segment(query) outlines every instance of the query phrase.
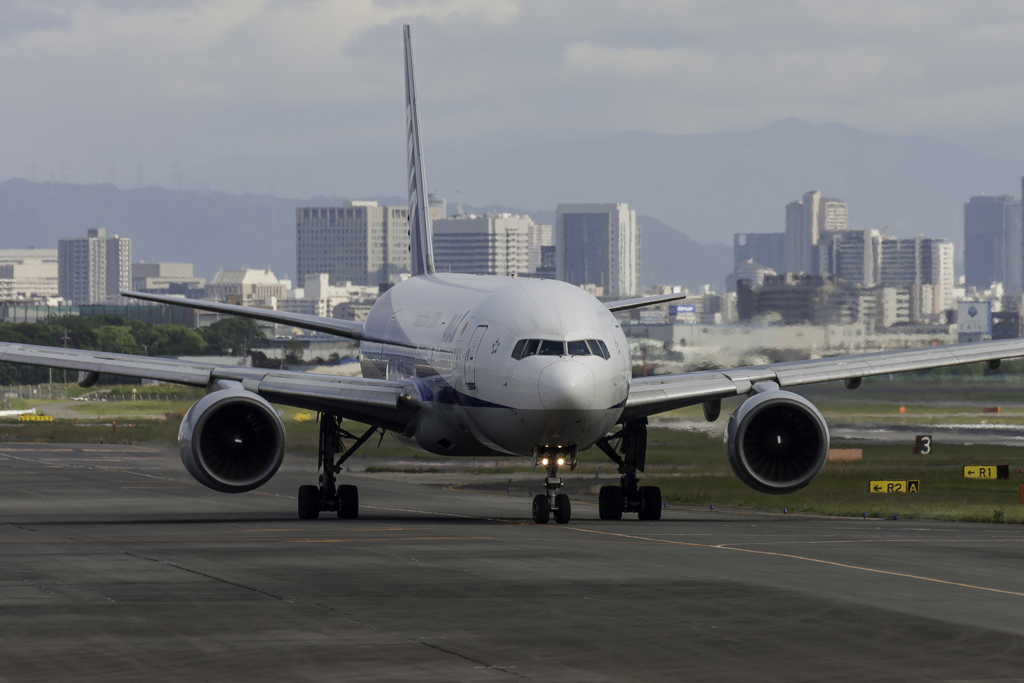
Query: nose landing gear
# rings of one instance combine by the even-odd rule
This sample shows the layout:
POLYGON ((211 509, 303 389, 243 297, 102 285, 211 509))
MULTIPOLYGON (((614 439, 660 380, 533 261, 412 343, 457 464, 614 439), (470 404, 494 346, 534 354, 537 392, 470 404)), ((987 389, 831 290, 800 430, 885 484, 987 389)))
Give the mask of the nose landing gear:
POLYGON ((571 517, 571 505, 568 495, 562 493, 556 494, 557 490, 564 485, 557 473, 560 466, 569 465, 571 471, 576 465, 576 455, 575 450, 569 451, 542 452, 535 448, 534 457, 534 467, 539 464, 545 467, 547 474, 544 481, 546 493, 536 495, 533 500, 532 509, 532 515, 536 524, 547 524, 552 514, 558 524, 567 524, 571 517))
POLYGON ((646 451, 647 419, 642 418, 624 423, 621 431, 597 441, 597 445, 611 460, 617 464, 620 475, 620 486, 603 486, 599 493, 599 517, 604 520, 620 520, 624 512, 637 512, 639 520, 650 521, 660 520, 662 503, 660 488, 651 486, 639 486, 639 481, 644 472, 646 451), (610 443, 617 439, 621 440, 619 446, 622 456, 617 453, 610 443))

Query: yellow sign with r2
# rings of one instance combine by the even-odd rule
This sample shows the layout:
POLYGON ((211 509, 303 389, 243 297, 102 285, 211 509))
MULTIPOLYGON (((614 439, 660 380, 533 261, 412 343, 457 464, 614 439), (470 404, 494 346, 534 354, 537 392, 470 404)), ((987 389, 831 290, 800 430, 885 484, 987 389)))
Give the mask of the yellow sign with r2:
POLYGON ((918 493, 920 489, 920 480, 871 480, 869 486, 869 493, 918 493))

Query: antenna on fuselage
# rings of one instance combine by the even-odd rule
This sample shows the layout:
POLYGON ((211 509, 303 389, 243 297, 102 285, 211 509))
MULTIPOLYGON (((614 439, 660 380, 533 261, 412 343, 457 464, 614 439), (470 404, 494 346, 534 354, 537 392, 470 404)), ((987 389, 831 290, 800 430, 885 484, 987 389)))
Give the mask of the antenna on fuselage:
POLYGON ((413 275, 434 274, 434 267, 432 244, 432 227, 425 178, 422 149, 420 141, 418 107, 415 89, 413 59, 409 24, 403 27, 405 55, 405 90, 406 98, 409 198, 409 225, 411 269, 413 275))

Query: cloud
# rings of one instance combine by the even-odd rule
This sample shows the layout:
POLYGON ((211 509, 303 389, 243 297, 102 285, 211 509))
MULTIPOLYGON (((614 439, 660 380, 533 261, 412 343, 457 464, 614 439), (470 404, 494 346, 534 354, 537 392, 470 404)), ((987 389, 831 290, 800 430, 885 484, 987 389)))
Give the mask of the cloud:
POLYGON ((59 171, 73 181, 117 179, 128 185, 128 169, 142 163, 152 179, 168 175, 172 162, 198 163, 229 154, 310 156, 343 149, 402 146, 401 24, 412 23, 425 132, 431 144, 495 148, 517 141, 640 130, 681 133, 750 128, 789 116, 899 133, 988 128, 1018 123, 1024 100, 1024 81, 1016 64, 1024 32, 1024 5, 1008 2, 877 0, 856 3, 801 0, 763 2, 594 0, 384 1, 185 0, 161 2, 83 1, 0 4, 0 81, 6 125, 0 133, 0 177, 59 171))

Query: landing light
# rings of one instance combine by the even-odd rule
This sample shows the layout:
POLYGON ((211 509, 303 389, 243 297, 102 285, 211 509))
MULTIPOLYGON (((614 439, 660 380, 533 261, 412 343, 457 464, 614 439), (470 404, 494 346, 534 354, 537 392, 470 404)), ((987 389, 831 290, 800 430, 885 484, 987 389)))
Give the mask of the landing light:
POLYGON ((565 464, 565 462, 564 458, 558 458, 557 460, 557 464, 560 466, 565 464))
POLYGON ((547 466, 549 463, 549 459, 547 458, 543 458, 542 461, 542 465, 547 466))

